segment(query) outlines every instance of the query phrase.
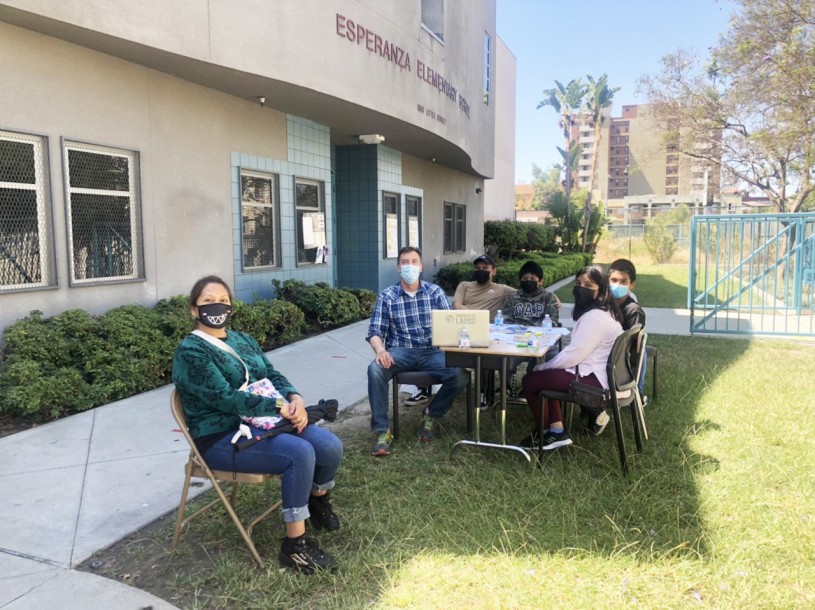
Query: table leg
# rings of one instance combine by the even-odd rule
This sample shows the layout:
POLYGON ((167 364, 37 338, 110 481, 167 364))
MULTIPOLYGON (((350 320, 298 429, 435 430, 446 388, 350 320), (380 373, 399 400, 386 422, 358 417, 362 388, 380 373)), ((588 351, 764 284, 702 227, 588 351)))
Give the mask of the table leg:
MULTIPOLYGON (((455 443, 451 450, 451 458, 456 450, 462 446, 473 446, 479 448, 487 448, 514 451, 524 456, 531 467, 532 463, 531 454, 522 447, 506 444, 506 406, 507 372, 507 357, 502 357, 500 373, 500 392, 501 396, 500 405, 500 444, 483 442, 480 439, 480 408, 475 407, 475 423, 474 440, 462 440, 455 443)), ((481 361, 481 356, 476 354, 475 359, 476 382, 475 387, 476 401, 480 401, 481 361)))

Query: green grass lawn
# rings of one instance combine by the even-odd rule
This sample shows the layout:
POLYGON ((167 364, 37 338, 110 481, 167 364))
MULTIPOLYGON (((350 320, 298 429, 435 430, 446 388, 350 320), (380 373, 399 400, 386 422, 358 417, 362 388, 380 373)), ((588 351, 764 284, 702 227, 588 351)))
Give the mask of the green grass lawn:
MULTIPOLYGON (((447 419, 443 435, 428 446, 420 445, 410 432, 421 416, 418 408, 404 410, 404 435, 390 458, 369 457, 370 437, 364 432, 345 438, 346 452, 333 501, 344 525, 340 531, 318 536, 323 546, 342 563, 338 573, 303 577, 279 568, 275 559, 283 529, 276 518, 256 528, 258 547, 271 565, 259 571, 223 511, 204 516, 183 534, 177 553, 169 554, 170 524, 149 539, 134 541, 129 551, 135 559, 150 544, 164 549, 151 564, 153 572, 172 592, 171 603, 190 608, 617 608, 621 607, 798 608, 815 607, 815 419, 810 414, 815 385, 815 346, 778 341, 650 336, 660 355, 659 395, 646 410, 650 436, 642 455, 634 451, 630 418, 623 419, 630 450, 628 479, 621 475, 612 426, 598 439, 574 433, 575 445, 555 452, 534 469, 509 453, 463 450, 451 461, 449 449, 466 432, 460 401, 447 419)), ((532 422, 525 406, 514 406, 509 415, 510 439, 526 435, 532 422)), ((246 510, 263 506, 263 497, 252 491, 238 505, 246 510)), ((482 428, 486 440, 495 440, 496 426, 488 415, 482 428)), ((123 559, 116 570, 129 571, 123 559)))
MULTIPOLYGON (((635 291, 639 303, 645 307, 687 309, 688 273, 688 267, 685 263, 679 265, 637 265, 637 279, 635 291)), ((573 302, 572 289, 574 285, 568 284, 555 291, 561 301, 569 303, 573 302)), ((609 261, 598 263, 606 267, 609 261)))

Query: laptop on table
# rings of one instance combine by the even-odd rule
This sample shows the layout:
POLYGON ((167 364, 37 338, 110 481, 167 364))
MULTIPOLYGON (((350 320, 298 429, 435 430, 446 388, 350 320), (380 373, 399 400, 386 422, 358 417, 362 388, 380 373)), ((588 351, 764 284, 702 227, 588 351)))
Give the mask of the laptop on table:
POLYGON ((457 347, 459 343, 459 337, 462 327, 467 327, 470 337, 471 347, 486 347, 490 346, 489 327, 489 320, 490 314, 489 310, 433 310, 431 321, 432 345, 439 347, 457 347))

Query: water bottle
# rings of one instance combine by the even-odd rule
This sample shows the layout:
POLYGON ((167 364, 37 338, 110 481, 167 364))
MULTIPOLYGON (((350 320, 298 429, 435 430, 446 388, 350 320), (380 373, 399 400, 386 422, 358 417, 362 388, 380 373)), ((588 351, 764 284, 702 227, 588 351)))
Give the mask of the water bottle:
POLYGON ((460 331, 459 338, 459 348, 463 349, 467 349, 471 347, 470 335, 467 327, 462 327, 460 331))
POLYGON ((502 310, 500 310, 500 309, 496 311, 494 322, 496 326, 500 326, 503 325, 504 321, 502 310))
POLYGON ((542 323, 543 332, 548 333, 552 331, 553 325, 552 321, 549 314, 546 314, 542 323))

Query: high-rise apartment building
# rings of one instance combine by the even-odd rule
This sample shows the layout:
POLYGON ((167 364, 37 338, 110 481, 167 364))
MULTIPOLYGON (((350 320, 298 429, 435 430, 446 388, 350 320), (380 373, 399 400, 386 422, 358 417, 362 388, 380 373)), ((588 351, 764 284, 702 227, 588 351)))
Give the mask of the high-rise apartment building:
MULTIPOLYGON (((593 201, 604 201, 608 213, 617 223, 640 224, 659 213, 683 203, 693 210, 719 198, 720 172, 717 167, 681 154, 675 144, 670 143, 663 128, 658 124, 649 105, 624 105, 620 117, 608 116, 603 122, 599 144, 600 152, 597 163, 597 178, 593 195, 593 201)), ((591 158, 597 142, 594 130, 585 115, 580 115, 573 129, 573 138, 581 147, 574 185, 580 188, 588 188, 591 183, 591 158)))

